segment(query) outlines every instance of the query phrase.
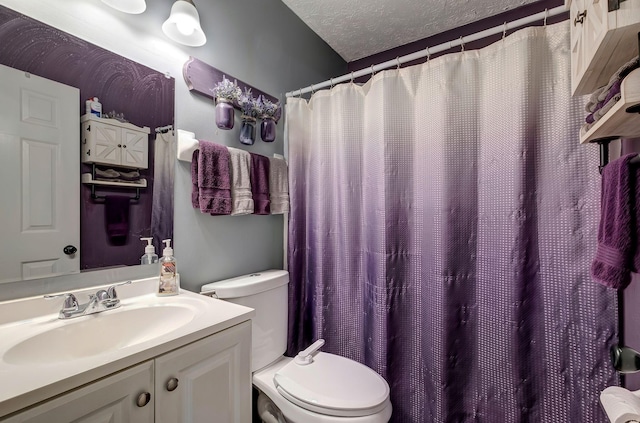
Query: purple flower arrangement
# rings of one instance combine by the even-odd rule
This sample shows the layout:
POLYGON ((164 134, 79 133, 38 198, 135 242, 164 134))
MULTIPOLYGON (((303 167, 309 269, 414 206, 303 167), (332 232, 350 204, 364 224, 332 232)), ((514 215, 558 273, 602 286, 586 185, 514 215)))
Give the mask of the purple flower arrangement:
POLYGON ((235 103, 242 94, 242 91, 235 81, 230 81, 223 75, 223 80, 215 84, 215 85, 211 91, 213 92, 214 96, 217 100, 221 99, 226 100, 230 102, 235 103))

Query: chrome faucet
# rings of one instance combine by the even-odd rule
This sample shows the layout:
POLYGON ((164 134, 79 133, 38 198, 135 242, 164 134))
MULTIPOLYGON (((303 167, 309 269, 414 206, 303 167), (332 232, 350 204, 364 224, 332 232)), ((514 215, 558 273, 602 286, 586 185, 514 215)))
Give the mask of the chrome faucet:
POLYGON ((93 294, 89 295, 89 299, 87 303, 79 304, 77 298, 73 293, 69 293, 54 295, 45 295, 45 298, 49 299, 53 298, 64 297, 63 305, 59 313, 59 319, 68 319, 97 313, 108 310, 114 309, 120 307, 120 300, 117 295, 116 287, 131 283, 131 281, 121 283, 110 286, 107 290, 102 289, 93 294))

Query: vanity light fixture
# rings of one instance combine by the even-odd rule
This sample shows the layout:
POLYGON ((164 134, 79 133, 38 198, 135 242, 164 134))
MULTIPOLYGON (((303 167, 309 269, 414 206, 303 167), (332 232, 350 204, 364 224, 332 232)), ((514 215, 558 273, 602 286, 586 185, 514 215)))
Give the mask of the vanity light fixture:
POLYGON ((130 14, 138 14, 143 13, 146 9, 146 4, 145 0, 101 0, 106 4, 111 7, 122 12, 130 14))
POLYGON ((172 5, 170 16, 163 24, 162 29, 166 36, 172 40, 181 44, 195 47, 204 45, 206 42, 206 37, 200 25, 199 15, 192 0, 178 0, 172 5))

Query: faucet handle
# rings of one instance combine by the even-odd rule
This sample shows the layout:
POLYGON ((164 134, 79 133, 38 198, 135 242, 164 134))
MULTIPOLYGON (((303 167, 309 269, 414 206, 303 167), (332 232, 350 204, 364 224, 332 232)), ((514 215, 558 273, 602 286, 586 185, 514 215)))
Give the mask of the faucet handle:
POLYGON ((44 298, 49 299, 61 297, 64 297, 64 300, 62 310, 77 310, 79 306, 77 299, 74 294, 70 293, 63 293, 65 294, 49 295, 45 295, 44 298))
POLYGON ((128 281, 112 285, 107 290, 108 298, 112 299, 116 299, 118 298, 117 293, 115 288, 118 286, 127 285, 132 283, 131 280, 128 281))
MULTIPOLYGON (((100 290, 96 292, 95 296, 98 301, 102 301, 110 298, 110 297, 109 293, 105 290, 100 290)), ((92 295, 91 297, 93 297, 92 295)))

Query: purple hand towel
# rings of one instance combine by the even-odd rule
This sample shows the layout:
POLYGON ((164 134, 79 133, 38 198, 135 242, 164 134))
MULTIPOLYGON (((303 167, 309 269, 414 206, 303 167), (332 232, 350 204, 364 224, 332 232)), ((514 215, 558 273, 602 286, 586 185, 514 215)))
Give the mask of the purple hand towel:
POLYGON ((270 163, 269 158, 258 154, 250 153, 251 157, 251 165, 250 176, 252 196, 254 201, 254 214, 262 215, 266 215, 270 214, 269 183, 270 163))
POLYGON ((640 203, 640 188, 637 168, 629 163, 638 153, 633 153, 624 156, 610 163, 603 168, 601 195, 601 215, 598 233, 598 242, 596 254, 591 267, 591 273, 596 282, 615 289, 623 289, 630 283, 630 271, 637 272, 640 267, 640 251, 637 247, 637 241, 640 236, 638 228, 640 203))
POLYGON ((230 214, 232 209, 231 190, 230 155, 226 147, 221 145, 206 141, 199 141, 199 149, 193 153, 191 166, 192 186, 192 204, 194 208, 199 208, 202 213, 208 213, 214 215, 226 215, 230 214))
POLYGON ((107 195, 105 198, 105 213, 106 231, 110 242, 114 245, 124 245, 126 242, 129 230, 129 212, 130 198, 127 196, 117 196, 107 195))

